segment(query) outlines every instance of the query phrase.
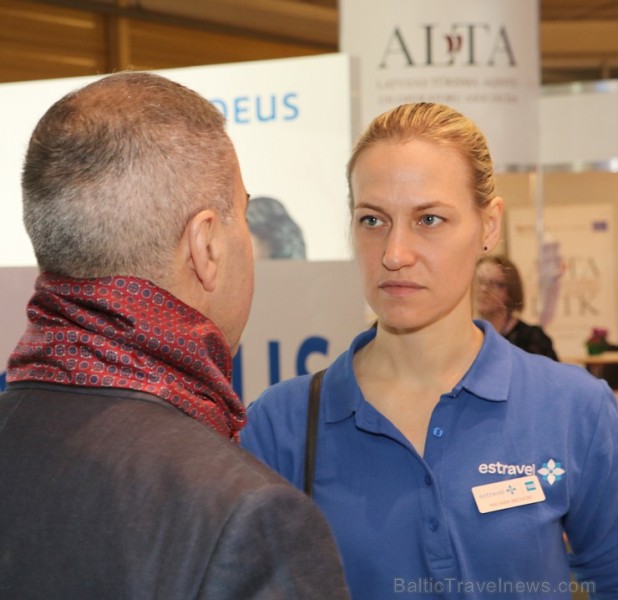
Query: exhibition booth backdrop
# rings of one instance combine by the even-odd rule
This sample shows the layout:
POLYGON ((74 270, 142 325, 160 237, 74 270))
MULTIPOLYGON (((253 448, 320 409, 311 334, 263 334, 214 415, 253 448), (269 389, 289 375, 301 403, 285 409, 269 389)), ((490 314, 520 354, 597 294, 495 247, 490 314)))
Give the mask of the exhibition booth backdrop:
MULTIPOLYGON (((308 260, 339 260, 349 258, 346 234, 348 219, 344 165, 350 150, 349 70, 347 57, 341 54, 164 70, 158 72, 197 91, 221 109, 227 119, 229 133, 236 147, 245 184, 252 197, 263 196, 275 198, 283 204, 294 221, 302 224, 308 260)), ((97 78, 79 77, 29 82, 0 84, 1 129, 0 144, 0 173, 2 177, 3 217, 0 221, 0 266, 32 266, 36 261, 21 221, 20 172, 29 137, 37 121, 50 106, 63 95, 97 78)))
MULTIPOLYGON (((237 148, 246 185, 252 195, 278 199, 301 231, 306 246, 305 260, 256 262, 256 300, 235 366, 235 386, 248 403, 270 383, 323 367, 347 346, 353 335, 367 324, 367 315, 347 243, 348 217, 344 171, 352 140, 349 58, 344 54, 160 71, 167 76, 193 88, 216 103, 228 118, 230 134, 237 148)), ((506 219, 502 247, 522 270, 526 287, 526 319, 532 322, 543 320, 562 358, 585 354, 584 342, 593 327, 608 328, 610 341, 618 339, 615 284, 617 277, 615 226, 618 207, 618 175, 615 171, 618 137, 607 133, 617 131, 616 85, 605 81, 597 87, 544 90, 537 102, 539 109, 540 162, 533 171, 502 170, 498 176, 498 192, 506 198, 506 219), (539 241, 554 249, 561 268, 553 289, 551 307, 541 300, 539 241), (569 152, 563 138, 570 136, 569 152)), ((3 217, 0 221, 0 330, 0 369, 25 326, 25 306, 36 274, 35 261, 21 221, 20 171, 27 140, 37 120, 56 99, 95 77, 0 85, 0 104, 3 135, 0 139, 0 173, 3 184, 3 217)), ((501 141, 501 133, 489 139, 492 148, 501 141)), ((520 128, 519 138, 528 136, 527 128, 520 128)), ((502 122, 508 118, 500 111, 495 117, 502 122)))
POLYGON ((355 136, 378 114, 401 103, 427 101, 444 103, 456 108, 477 122, 487 137, 498 170, 535 169, 538 161, 538 97, 540 84, 539 47, 539 0, 467 0, 463 2, 446 0, 340 0, 340 30, 341 50, 350 56, 353 66, 351 78, 355 136))
POLYGON ((505 249, 521 269, 526 290, 526 307, 523 317, 531 322, 538 322, 542 317, 542 304, 540 300, 539 271, 543 266, 538 257, 539 230, 547 244, 556 246, 561 266, 554 293, 554 305, 546 329, 554 339, 560 356, 566 360, 582 358, 586 353, 585 343, 593 328, 608 329, 608 341, 616 344, 618 339, 617 281, 618 273, 616 226, 618 217, 618 81, 601 81, 566 85, 543 86, 539 103, 540 143, 540 168, 534 173, 503 173, 498 178, 499 191, 506 199, 505 249))

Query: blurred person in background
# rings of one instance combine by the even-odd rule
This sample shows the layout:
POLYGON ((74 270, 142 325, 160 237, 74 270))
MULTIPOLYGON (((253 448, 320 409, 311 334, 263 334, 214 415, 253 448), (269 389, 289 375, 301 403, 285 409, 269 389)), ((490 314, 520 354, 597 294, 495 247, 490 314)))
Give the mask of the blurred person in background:
POLYGON ((303 233, 300 227, 291 217, 284 205, 277 199, 264 196, 253 197, 247 211, 247 217, 254 244, 254 252, 256 259, 306 259, 306 248, 303 233))
POLYGON ((530 353, 544 355, 558 361, 551 339, 539 325, 531 325, 523 321, 519 316, 524 308, 524 290, 520 274, 514 263, 504 256, 498 255, 484 255, 477 263, 474 287, 474 308, 478 316, 492 324, 496 331, 515 345, 530 353))

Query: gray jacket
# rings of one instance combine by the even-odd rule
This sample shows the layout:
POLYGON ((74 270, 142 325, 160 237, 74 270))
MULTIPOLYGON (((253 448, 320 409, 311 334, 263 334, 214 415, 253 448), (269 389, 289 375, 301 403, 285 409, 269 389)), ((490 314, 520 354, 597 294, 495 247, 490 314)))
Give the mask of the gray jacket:
POLYGON ((243 450, 160 399, 144 393, 19 382, 0 395, 0 600, 160 599, 265 600, 302 599, 335 600, 348 598, 338 555, 328 527, 312 502, 243 450))

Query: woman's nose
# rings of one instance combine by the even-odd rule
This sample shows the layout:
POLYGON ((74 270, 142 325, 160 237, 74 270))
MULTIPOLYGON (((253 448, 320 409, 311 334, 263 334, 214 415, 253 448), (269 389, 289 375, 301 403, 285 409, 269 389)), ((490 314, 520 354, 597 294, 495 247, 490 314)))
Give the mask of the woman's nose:
POLYGON ((389 270, 398 270, 415 262, 417 257, 414 236, 411 231, 407 231, 402 227, 392 229, 388 236, 387 241, 382 260, 384 266, 389 270))

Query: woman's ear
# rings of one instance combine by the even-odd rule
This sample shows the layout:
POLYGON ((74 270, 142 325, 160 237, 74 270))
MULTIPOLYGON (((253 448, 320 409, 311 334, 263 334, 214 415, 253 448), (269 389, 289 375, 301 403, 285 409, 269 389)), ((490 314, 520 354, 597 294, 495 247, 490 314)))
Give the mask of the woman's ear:
POLYGON ((501 197, 495 196, 483 210, 483 247, 490 251, 497 245, 500 239, 504 202, 501 197))
POLYGON ((204 290, 211 292, 215 289, 217 276, 219 255, 217 233, 221 225, 215 212, 209 209, 204 209, 192 218, 187 228, 189 252, 193 270, 196 276, 204 290))

